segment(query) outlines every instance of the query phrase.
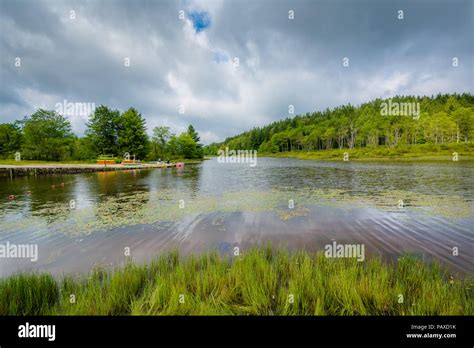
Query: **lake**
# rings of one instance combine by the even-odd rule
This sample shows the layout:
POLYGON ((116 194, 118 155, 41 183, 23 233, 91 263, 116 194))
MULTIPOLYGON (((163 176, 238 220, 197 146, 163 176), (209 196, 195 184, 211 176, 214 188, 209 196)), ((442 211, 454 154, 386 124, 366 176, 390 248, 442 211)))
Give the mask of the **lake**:
POLYGON ((426 260, 438 260, 454 272, 461 274, 472 273, 474 229, 474 162, 331 162, 259 157, 257 166, 218 163, 216 158, 186 166, 181 170, 174 168, 28 177, 0 178, 0 244, 33 244, 38 246, 38 259, 35 263, 25 258, 0 258, 0 276, 4 277, 16 271, 34 270, 47 271, 56 275, 83 273, 96 266, 113 266, 123 263, 129 257, 142 262, 170 249, 179 248, 184 254, 213 250, 230 255, 238 248, 242 254, 250 247, 267 243, 292 249, 322 250, 329 242, 363 244, 367 255, 380 255, 388 261, 408 252, 426 260))

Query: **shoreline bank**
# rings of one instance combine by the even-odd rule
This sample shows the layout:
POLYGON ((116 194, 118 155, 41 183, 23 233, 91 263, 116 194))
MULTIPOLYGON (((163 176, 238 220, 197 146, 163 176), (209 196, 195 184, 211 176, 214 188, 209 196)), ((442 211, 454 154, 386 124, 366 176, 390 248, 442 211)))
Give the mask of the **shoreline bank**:
POLYGON ((440 153, 432 152, 425 153, 421 152, 393 153, 377 153, 361 151, 357 149, 353 150, 344 149, 346 150, 332 150, 310 151, 293 151, 273 153, 263 152, 258 154, 258 157, 289 158, 293 158, 305 160, 338 161, 345 161, 345 155, 348 161, 369 162, 378 161, 387 162, 391 161, 396 162, 410 162, 433 161, 455 162, 474 161, 474 152, 470 151, 466 151, 452 152, 444 151, 440 153))
MULTIPOLYGON (((356 157, 349 157, 348 162, 378 162, 376 161, 385 162, 454 162, 450 156, 410 156, 404 157, 400 156, 388 157, 390 156, 372 157, 356 157)), ((337 157, 312 155, 312 153, 308 154, 303 153, 301 154, 295 152, 282 155, 283 154, 275 154, 267 153, 259 154, 258 157, 285 158, 291 158, 303 160, 327 161, 334 162, 344 162, 343 155, 337 157)), ((459 157, 458 163, 466 161, 470 162, 474 161, 474 155, 464 156, 459 157)))
POLYGON ((144 169, 166 168, 175 167, 175 164, 142 164, 131 166, 117 164, 113 165, 93 164, 33 164, 31 165, 0 165, 0 177, 5 177, 30 176, 54 174, 72 174, 94 172, 101 172, 127 170, 144 169))

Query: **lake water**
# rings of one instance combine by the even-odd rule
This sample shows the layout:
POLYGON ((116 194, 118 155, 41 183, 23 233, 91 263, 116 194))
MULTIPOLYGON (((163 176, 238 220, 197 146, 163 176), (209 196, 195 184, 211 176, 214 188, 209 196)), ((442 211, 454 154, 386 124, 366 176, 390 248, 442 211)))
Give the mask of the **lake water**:
POLYGON ((259 158, 256 168, 245 164, 221 164, 215 158, 196 165, 186 165, 182 171, 176 168, 30 177, 0 178, 0 244, 34 244, 38 246, 38 258, 36 262, 23 258, 0 258, 0 277, 22 270, 40 270, 57 274, 86 272, 94 266, 115 265, 125 262, 127 250, 135 261, 145 261, 169 249, 178 248, 185 254, 215 249, 224 254, 233 252, 235 246, 244 254, 247 248, 267 242, 292 249, 321 250, 329 243, 365 244, 365 255, 377 254, 390 261, 406 251, 427 260, 438 259, 456 274, 472 273, 474 230, 474 162, 330 162, 272 158, 259 158), (458 254, 453 256, 453 248, 458 248, 458 254))

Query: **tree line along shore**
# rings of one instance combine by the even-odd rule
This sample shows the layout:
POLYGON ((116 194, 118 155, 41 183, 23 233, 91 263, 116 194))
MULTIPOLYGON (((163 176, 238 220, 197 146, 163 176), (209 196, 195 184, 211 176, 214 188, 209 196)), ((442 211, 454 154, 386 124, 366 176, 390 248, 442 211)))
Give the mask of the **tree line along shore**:
POLYGON ((151 137, 147 133, 146 121, 134 107, 122 112, 102 105, 95 109, 89 117, 84 137, 73 135, 69 120, 55 111, 39 109, 31 115, 11 123, 0 124, 0 164, 10 164, 14 160, 41 161, 71 163, 93 163, 101 156, 110 156, 121 160, 126 152, 140 161, 176 161, 186 159, 200 160, 205 156, 216 156, 219 149, 246 150, 257 150, 260 155, 301 157, 307 159, 322 159, 341 158, 341 153, 348 152, 353 159, 360 158, 428 157, 451 156, 454 151, 465 158, 474 157, 474 95, 465 94, 441 94, 429 97, 399 96, 388 99, 378 99, 356 106, 348 104, 331 109, 289 117, 226 139, 222 142, 202 146, 198 132, 190 124, 185 132, 178 135, 172 133, 169 127, 162 126, 153 128, 151 137))
POLYGON ((203 158, 203 149, 199 135, 192 125, 188 126, 187 130, 178 135, 172 133, 169 127, 162 126, 153 128, 151 137, 147 133, 146 119, 133 107, 123 112, 102 105, 93 110, 86 125, 85 135, 81 137, 76 136, 72 131, 71 123, 67 118, 53 110, 47 110, 39 109, 31 115, 11 123, 0 124, 0 158, 1 162, 42 161, 49 162, 78 163, 95 163, 96 159, 106 158, 121 162, 126 153, 131 159, 143 161, 176 161, 184 159, 193 159, 198 160, 203 158))
POLYGON ((467 93, 462 94, 440 94, 436 96, 398 96, 387 99, 378 99, 356 106, 350 104, 302 115, 288 117, 262 127, 256 127, 246 132, 226 139, 222 142, 210 144, 204 148, 205 155, 216 155, 219 149, 229 148, 235 150, 256 150, 261 154, 299 157, 298 153, 312 153, 309 157, 315 159, 322 158, 341 157, 342 152, 354 153, 358 158, 387 157, 451 156, 454 150, 465 156, 474 156, 474 96, 467 93))

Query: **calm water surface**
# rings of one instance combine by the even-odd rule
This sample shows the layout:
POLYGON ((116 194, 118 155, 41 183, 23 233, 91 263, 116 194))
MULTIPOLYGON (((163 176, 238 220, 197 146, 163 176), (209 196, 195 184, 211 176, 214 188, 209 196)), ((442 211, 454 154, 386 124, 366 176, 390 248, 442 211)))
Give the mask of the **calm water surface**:
POLYGON ((174 168, 51 176, 0 178, 0 244, 38 244, 38 262, 25 259, 0 258, 0 277, 21 270, 42 270, 56 274, 84 272, 95 266, 120 264, 125 260, 124 251, 129 247, 132 258, 138 261, 147 260, 171 248, 178 248, 185 253, 216 249, 223 253, 231 253, 233 247, 238 246, 243 254, 248 247, 268 242, 293 249, 323 250, 326 243, 365 243, 366 254, 376 254, 390 260, 408 251, 427 261, 434 259, 439 260, 455 273, 472 273, 474 229, 474 162, 398 163, 361 163, 304 161, 293 159, 259 158, 256 168, 245 164, 220 164, 214 159, 179 170, 174 168), (459 256, 453 256, 453 247, 459 248, 459 256))

